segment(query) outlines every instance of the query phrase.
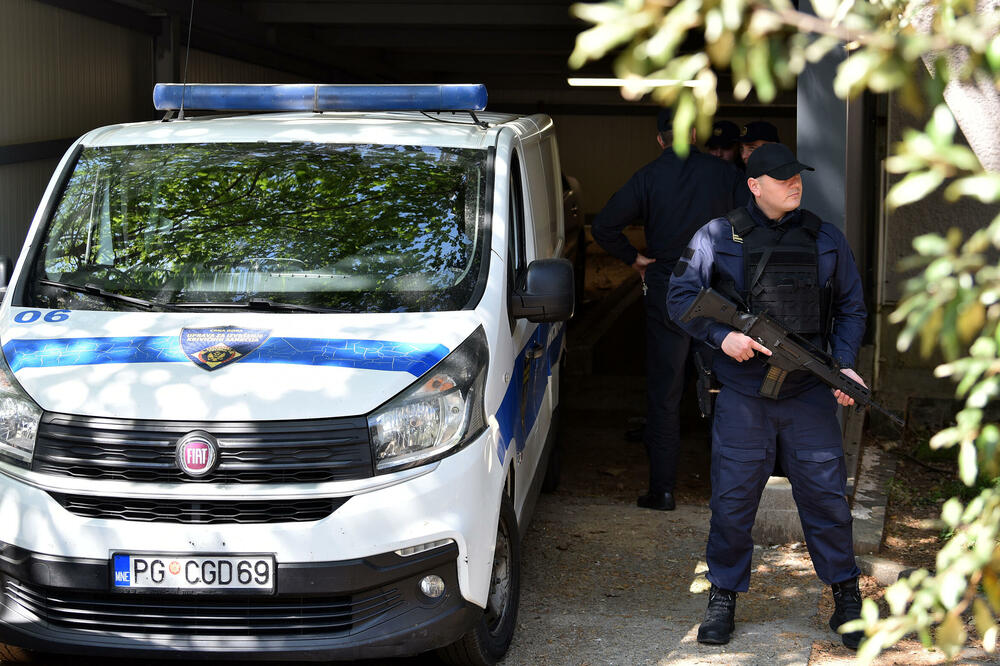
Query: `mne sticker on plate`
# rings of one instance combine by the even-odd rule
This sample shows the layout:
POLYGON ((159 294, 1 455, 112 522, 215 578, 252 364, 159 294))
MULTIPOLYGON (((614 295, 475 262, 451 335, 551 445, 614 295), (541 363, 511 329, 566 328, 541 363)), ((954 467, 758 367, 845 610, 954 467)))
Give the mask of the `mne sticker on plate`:
POLYGON ((211 556, 196 556, 161 554, 136 554, 112 553, 112 587, 118 590, 194 591, 223 590, 230 592, 273 592, 275 575, 274 555, 211 556))

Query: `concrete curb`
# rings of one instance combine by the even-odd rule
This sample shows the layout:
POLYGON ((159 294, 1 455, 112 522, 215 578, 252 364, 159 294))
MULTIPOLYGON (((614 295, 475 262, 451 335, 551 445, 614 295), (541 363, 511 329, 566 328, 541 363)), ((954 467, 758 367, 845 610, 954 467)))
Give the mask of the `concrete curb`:
POLYGON ((901 573, 912 568, 906 565, 887 559, 872 555, 858 555, 856 558, 857 563, 863 574, 874 577, 877 583, 883 586, 887 586, 897 582, 901 573))
POLYGON ((893 478, 896 465, 895 457, 873 445, 867 445, 862 449, 857 481, 852 504, 852 514, 854 518, 854 539, 855 553, 859 555, 873 555, 877 553, 882 541, 886 512, 888 486, 893 478))

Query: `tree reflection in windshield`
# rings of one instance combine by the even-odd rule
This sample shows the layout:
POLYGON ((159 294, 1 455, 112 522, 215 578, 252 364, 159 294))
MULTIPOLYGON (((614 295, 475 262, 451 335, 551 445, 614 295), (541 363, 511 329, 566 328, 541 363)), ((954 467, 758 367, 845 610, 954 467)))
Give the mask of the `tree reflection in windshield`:
POLYGON ((29 306, 99 310, 118 307, 80 292, 53 289, 36 283, 39 278, 77 285, 92 284, 109 291, 163 303, 241 303, 257 298, 349 311, 434 311, 467 308, 478 281, 486 240, 486 151, 435 147, 293 143, 243 144, 207 143, 84 148, 49 225, 43 246, 37 258, 29 306))

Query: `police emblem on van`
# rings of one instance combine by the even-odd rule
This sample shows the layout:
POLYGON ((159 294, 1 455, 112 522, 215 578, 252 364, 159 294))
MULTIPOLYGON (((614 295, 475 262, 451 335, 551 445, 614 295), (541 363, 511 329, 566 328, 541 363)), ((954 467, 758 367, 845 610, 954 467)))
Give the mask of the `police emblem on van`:
POLYGON ((193 431, 178 440, 176 451, 176 464, 184 473, 193 478, 201 478, 213 471, 217 465, 219 457, 219 449, 217 441, 211 434, 203 431, 193 431))
POLYGON ((180 343, 182 350, 189 359, 198 366, 208 371, 213 371, 240 360, 258 348, 271 335, 269 330, 249 329, 233 326, 222 326, 207 328, 182 328, 180 336, 180 343))

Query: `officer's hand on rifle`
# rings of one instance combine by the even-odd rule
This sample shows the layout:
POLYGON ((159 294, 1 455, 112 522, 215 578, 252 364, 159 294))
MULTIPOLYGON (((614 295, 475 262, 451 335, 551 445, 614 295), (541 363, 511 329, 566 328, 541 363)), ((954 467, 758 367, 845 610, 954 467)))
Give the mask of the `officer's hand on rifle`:
POLYGON ((752 338, 738 331, 731 331, 723 341, 721 347, 722 351, 732 358, 739 362, 748 360, 754 357, 754 352, 757 351, 769 356, 772 352, 752 338))
POLYGON ((644 280, 645 271, 648 266, 657 260, 654 258, 650 258, 638 253, 632 267, 635 270, 639 273, 642 280, 644 280))
MULTIPOLYGON (((851 406, 855 404, 854 399, 838 390, 834 390, 834 396, 836 397, 839 404, 845 406, 851 406)), ((867 386, 860 376, 853 370, 849 368, 842 368, 841 372, 848 377, 858 383, 867 388, 867 386)))

